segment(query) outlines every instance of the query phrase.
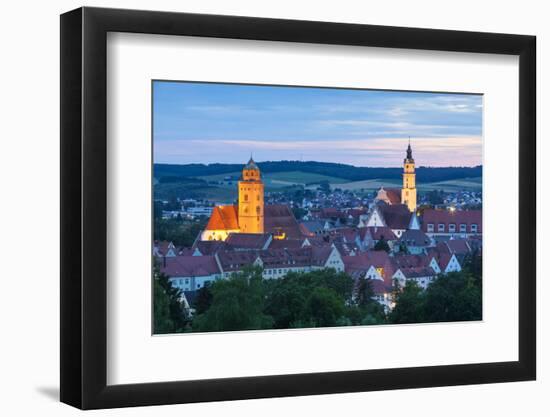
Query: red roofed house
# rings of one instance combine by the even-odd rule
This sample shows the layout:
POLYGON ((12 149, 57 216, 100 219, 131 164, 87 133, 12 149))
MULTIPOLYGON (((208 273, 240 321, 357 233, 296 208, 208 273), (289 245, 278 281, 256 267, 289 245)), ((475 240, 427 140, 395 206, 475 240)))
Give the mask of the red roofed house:
POLYGON ((375 200, 383 201, 387 204, 391 205, 396 204, 401 204, 401 190, 399 189, 390 188, 384 189, 384 187, 381 187, 377 194, 375 200))
POLYGON ((381 227, 375 226, 371 226, 369 227, 362 227, 358 229, 358 245, 361 250, 366 250, 373 249, 377 242, 383 239, 383 240, 387 242, 390 248, 392 248, 397 237, 391 228, 382 226, 381 227))
POLYGON ((404 245, 409 253, 414 254, 423 254, 429 247, 433 246, 433 242, 431 238, 421 230, 410 229, 404 232, 399 239, 393 249, 399 250, 401 245, 404 245))
POLYGON ((383 202, 378 202, 373 207, 368 216, 362 218, 359 224, 359 227, 389 227, 398 238, 408 229, 413 229, 417 227, 417 218, 415 212, 411 213, 406 205, 401 204, 389 205, 383 202))
POLYGON ((456 252, 453 248, 454 245, 448 245, 447 242, 440 242, 433 248, 428 250, 428 255, 436 259, 442 273, 455 272, 460 272, 462 268, 459 261, 459 257, 463 259, 461 252, 456 252))
POLYGON ((174 257, 178 255, 178 251, 173 242, 163 241, 155 241, 153 247, 153 255, 157 257, 174 257))
POLYGON ((393 284, 392 280, 393 270, 392 264, 389 255, 384 251, 370 251, 354 256, 349 256, 343 257, 346 273, 355 279, 356 285, 358 285, 360 279, 367 279, 374 293, 374 299, 384 306, 385 311, 388 312, 393 308, 392 292, 393 284))
POLYGON ((208 283, 221 279, 222 275, 214 256, 178 256, 174 257, 166 257, 161 268, 161 272, 167 275, 173 286, 184 291, 194 291, 199 289, 208 283))
POLYGON ((413 281, 417 283, 421 288, 427 288, 435 279, 437 274, 432 267, 424 267, 421 266, 417 267, 401 267, 397 269, 392 278, 398 282, 401 287, 405 286, 408 281, 413 281))
POLYGON ((429 237, 438 236, 465 237, 475 236, 482 234, 482 210, 446 210, 426 209, 423 214, 422 219, 422 229, 429 237))
POLYGON ((271 279, 284 277, 288 272, 308 272, 328 268, 332 268, 339 272, 344 272, 344 264, 338 250, 332 246, 324 246, 316 247, 309 246, 301 248, 267 249, 267 250, 232 251, 218 252, 215 256, 216 261, 223 277, 227 278, 233 273, 240 272, 246 267, 252 265, 261 267, 263 270, 262 274, 264 278, 271 279))
POLYGON ((249 250, 253 249, 260 250, 268 248, 272 240, 272 235, 267 233, 260 234, 258 233, 255 234, 251 233, 231 233, 228 237, 225 242, 231 249, 236 250, 249 250))

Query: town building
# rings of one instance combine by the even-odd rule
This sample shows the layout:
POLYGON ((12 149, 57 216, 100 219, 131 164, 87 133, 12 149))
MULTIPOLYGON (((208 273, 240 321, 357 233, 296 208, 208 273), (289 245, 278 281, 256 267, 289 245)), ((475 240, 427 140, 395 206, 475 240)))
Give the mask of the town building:
POLYGON ((251 157, 243 169, 241 178, 238 184, 238 204, 234 205, 217 206, 213 208, 211 216, 199 239, 205 241, 217 240, 224 241, 232 234, 246 233, 251 234, 271 233, 274 239, 298 238, 304 235, 289 206, 276 204, 264 205, 264 186, 259 168, 251 157))
POLYGON ((464 238, 474 236, 478 236, 482 234, 482 210, 459 210, 451 208, 449 209, 425 209, 422 216, 422 231, 431 237, 443 237, 464 238))
POLYGON ((416 212, 417 204, 416 173, 415 175, 415 162, 412 155, 412 150, 409 137, 409 142, 406 153, 406 157, 403 162, 403 170, 402 179, 403 183, 401 189, 387 188, 381 187, 378 192, 375 200, 384 202, 388 205, 394 205, 401 204, 407 207, 408 211, 413 213, 416 212))

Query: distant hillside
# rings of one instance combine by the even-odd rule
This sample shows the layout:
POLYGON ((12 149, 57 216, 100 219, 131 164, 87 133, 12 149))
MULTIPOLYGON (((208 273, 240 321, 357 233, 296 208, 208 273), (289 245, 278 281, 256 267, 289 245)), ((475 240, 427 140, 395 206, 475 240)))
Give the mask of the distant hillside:
MULTIPOLYGON (((287 172, 300 172, 321 175, 347 181, 358 181, 388 179, 392 180, 401 179, 402 168, 355 167, 351 165, 309 161, 305 162, 299 161, 272 161, 257 163, 263 173, 267 174, 287 172)), ((194 178, 225 174, 230 175, 240 171, 244 164, 189 164, 183 165, 161 164, 154 164, 154 177, 161 182, 163 177, 171 178, 178 177, 194 178)), ((416 169, 417 181, 427 183, 457 180, 457 179, 482 177, 482 166, 474 167, 420 167, 416 169)))

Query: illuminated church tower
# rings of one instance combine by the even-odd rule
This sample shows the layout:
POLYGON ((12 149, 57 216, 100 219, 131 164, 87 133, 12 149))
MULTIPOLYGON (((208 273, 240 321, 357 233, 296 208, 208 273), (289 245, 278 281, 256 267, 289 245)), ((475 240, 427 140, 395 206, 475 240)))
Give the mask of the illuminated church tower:
POLYGON ((401 192, 401 203, 407 205, 408 209, 412 212, 416 211, 417 203, 417 193, 415 181, 415 162, 412 156, 412 151, 409 137, 409 143, 408 145, 406 158, 404 160, 403 185, 401 192))
POLYGON ((242 177, 238 184, 238 224, 241 233, 264 233, 264 185, 261 179, 260 171, 258 167, 251 157, 249 161, 242 170, 242 177))

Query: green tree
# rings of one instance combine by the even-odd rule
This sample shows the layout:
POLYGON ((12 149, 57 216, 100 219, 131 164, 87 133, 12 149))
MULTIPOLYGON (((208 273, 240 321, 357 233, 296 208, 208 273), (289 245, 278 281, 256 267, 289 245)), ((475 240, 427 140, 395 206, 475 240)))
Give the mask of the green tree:
POLYGON ((353 286, 353 281, 347 274, 338 272, 333 269, 326 269, 305 273, 299 273, 291 272, 281 279, 265 281, 266 297, 266 313, 273 317, 275 328, 304 327, 314 326, 317 320, 309 315, 311 311, 308 306, 308 302, 312 302, 311 295, 316 289, 323 288, 332 292, 338 299, 343 309, 351 301, 353 286))
POLYGON ((441 190, 431 190, 428 194, 428 199, 430 203, 430 204, 434 205, 443 204, 444 196, 444 192, 441 190))
POLYGON ((403 253, 404 254, 409 254, 408 246, 407 246, 405 242, 401 242, 399 245, 399 252, 403 253))
POLYGON ((153 302, 154 328, 154 333, 174 333, 183 332, 189 320, 187 312, 181 301, 182 295, 181 290, 173 287, 167 276, 159 271, 158 265, 155 265, 153 274, 154 296, 153 302))
POLYGON ((388 244, 382 236, 375 245, 373 250, 380 251, 382 250, 388 252, 390 251, 390 248, 388 244))
POLYGON ((472 274, 467 271, 460 272, 453 272, 440 276, 427 288, 426 292, 424 308, 424 316, 426 321, 433 322, 481 320, 482 308, 481 290, 472 274))
POLYGON ((170 300, 164 289, 157 280, 154 280, 154 314, 153 333, 158 334, 169 333, 174 331, 175 325, 170 316, 170 300))
POLYGON ((328 180, 324 180, 319 183, 319 189, 326 194, 330 193, 331 190, 329 181, 328 180))
POLYGON ((193 331, 228 331, 261 329, 272 328, 273 322, 271 317, 263 313, 264 303, 263 283, 260 268, 248 268, 241 273, 234 274, 227 280, 216 281, 211 285, 212 303, 209 309, 195 317, 192 325, 193 331))
POLYGON ((176 246, 191 247, 196 239, 201 230, 203 230, 206 223, 206 219, 202 218, 198 221, 188 221, 179 217, 169 219, 155 218, 154 223, 154 232, 155 240, 168 241, 173 242, 176 246))
POLYGON ((293 207, 292 210, 294 215, 297 220, 301 220, 307 213, 307 210, 304 209, 300 207, 293 207))
POLYGON ((395 306, 389 316, 390 322, 393 323, 419 323, 425 321, 424 314, 425 295, 423 290, 418 285, 415 281, 408 281, 404 287, 395 291, 395 306))
POLYGON ((207 284, 201 288, 197 292, 196 297, 194 302, 195 314, 201 314, 207 311, 210 307, 212 303, 213 297, 209 284, 207 284))
POLYGON ((299 279, 305 274, 289 273, 283 278, 275 280, 268 280, 265 282, 266 294, 266 314, 270 315, 273 319, 273 328, 284 329, 291 327, 291 324, 298 321, 308 297, 310 290, 309 286, 305 282, 299 279))
POLYGON ((375 294, 372 287, 372 283, 370 279, 361 278, 358 282, 357 289, 357 296, 356 301, 357 305, 362 307, 370 304, 376 302, 373 298, 375 294))
POLYGON ((322 287, 316 287, 311 293, 307 300, 298 323, 293 323, 293 327, 328 327, 337 325, 338 321, 344 316, 344 304, 342 299, 331 289, 322 287))

